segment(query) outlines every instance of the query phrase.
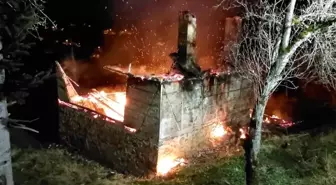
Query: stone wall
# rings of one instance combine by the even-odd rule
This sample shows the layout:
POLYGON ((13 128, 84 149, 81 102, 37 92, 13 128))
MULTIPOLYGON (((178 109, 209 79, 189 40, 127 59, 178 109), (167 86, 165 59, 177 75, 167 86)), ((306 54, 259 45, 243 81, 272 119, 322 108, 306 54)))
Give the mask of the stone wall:
POLYGON ((103 119, 93 117, 88 110, 83 111, 81 107, 73 108, 60 104, 60 132, 62 141, 69 146, 81 151, 85 155, 104 164, 113 169, 123 173, 129 173, 139 176, 145 176, 155 172, 158 160, 166 155, 186 158, 193 157, 198 151, 212 147, 211 134, 214 127, 224 125, 235 126, 248 123, 250 109, 253 102, 252 93, 249 84, 232 75, 217 77, 210 77, 204 80, 193 80, 173 82, 163 82, 156 79, 149 80, 130 77, 127 85, 125 115, 123 123, 119 122, 112 123, 103 119), (136 133, 129 132, 124 126, 128 126, 137 129, 136 133))
POLYGON ((138 132, 132 133, 125 129, 122 123, 113 123, 92 117, 89 113, 89 111, 80 110, 80 108, 75 109, 64 105, 60 105, 60 132, 62 141, 68 146, 77 150, 82 154, 107 166, 119 172, 139 176, 145 176, 156 172, 158 138, 158 132, 150 133, 138 132))
POLYGON ((233 75, 228 75, 220 77, 211 77, 205 80, 196 80, 184 82, 175 82, 162 84, 162 92, 160 110, 161 110, 160 119, 160 142, 159 158, 164 156, 173 154, 182 157, 191 157, 197 154, 198 151, 206 149, 213 146, 211 135, 213 129, 219 125, 228 126, 232 128, 238 128, 242 125, 247 124, 249 120, 249 111, 253 103, 252 91, 248 83, 239 79, 233 75))
POLYGON ((127 88, 126 93, 127 101, 125 109, 124 124, 127 126, 137 129, 138 131, 145 132, 155 133, 159 134, 160 116, 160 98, 161 94, 160 83, 156 81, 151 81, 143 80, 139 78, 129 78, 127 82, 127 88))

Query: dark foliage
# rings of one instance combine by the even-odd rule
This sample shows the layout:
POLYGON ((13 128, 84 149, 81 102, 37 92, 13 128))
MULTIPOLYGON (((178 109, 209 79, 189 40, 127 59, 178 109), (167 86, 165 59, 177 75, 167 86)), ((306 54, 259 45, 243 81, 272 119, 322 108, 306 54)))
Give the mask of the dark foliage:
POLYGON ((51 74, 51 70, 47 72, 40 72, 36 74, 31 74, 25 73, 21 70, 27 65, 30 65, 26 59, 38 38, 39 40, 38 27, 45 26, 48 18, 43 12, 43 7, 44 1, 40 0, 2 0, 0 3, 0 38, 3 46, 2 55, 3 53, 3 58, 0 63, 0 69, 5 69, 6 71, 5 93, 10 101, 16 101, 19 103, 23 103, 23 99, 28 95, 27 91, 28 89, 41 83, 51 74))

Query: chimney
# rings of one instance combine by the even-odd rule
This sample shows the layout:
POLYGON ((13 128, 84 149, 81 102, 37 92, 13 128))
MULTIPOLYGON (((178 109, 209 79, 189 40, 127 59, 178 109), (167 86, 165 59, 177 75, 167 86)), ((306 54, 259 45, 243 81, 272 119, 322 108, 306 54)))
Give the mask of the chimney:
POLYGON ((195 54, 196 48, 196 17, 188 11, 181 11, 179 14, 179 18, 178 39, 178 54, 180 58, 180 61, 185 61, 187 60, 187 56, 191 56, 196 57, 196 52, 195 54))

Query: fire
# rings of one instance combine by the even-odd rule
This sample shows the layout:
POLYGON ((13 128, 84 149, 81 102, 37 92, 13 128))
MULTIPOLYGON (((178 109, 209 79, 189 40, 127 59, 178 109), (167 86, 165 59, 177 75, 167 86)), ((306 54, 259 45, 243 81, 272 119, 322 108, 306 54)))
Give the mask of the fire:
POLYGON ((90 92, 87 95, 83 96, 78 95, 73 97, 70 97, 70 102, 83 106, 96 111, 105 115, 111 118, 119 121, 123 121, 124 117, 124 111, 126 103, 126 92, 121 92, 107 93, 104 91, 98 91, 94 89, 90 92))
POLYGON ((223 126, 222 124, 217 124, 219 125, 216 125, 214 129, 212 131, 211 136, 214 138, 220 138, 227 134, 227 132, 223 126))
POLYGON ((122 74, 126 75, 131 74, 135 77, 140 78, 143 80, 147 80, 156 79, 160 81, 181 81, 183 78, 184 80, 184 75, 176 73, 162 74, 149 74, 147 70, 146 72, 146 66, 136 68, 132 68, 132 65, 130 65, 126 68, 127 67, 122 68, 117 66, 106 65, 108 66, 104 66, 104 69, 114 73, 122 74))
MULTIPOLYGON (((80 110, 84 112, 89 112, 87 109, 86 109, 82 107, 77 106, 77 105, 65 102, 59 99, 58 100, 59 104, 67 106, 77 110, 80 110)), ((105 117, 94 112, 91 112, 89 113, 91 113, 93 118, 97 118, 99 117, 104 120, 112 123, 117 123, 114 120, 107 117, 105 117)), ((125 126, 124 125, 124 129, 131 133, 135 133, 137 131, 136 129, 125 126)))
POLYGON ((180 165, 184 165, 186 161, 182 158, 178 158, 173 156, 168 156, 158 160, 157 167, 157 175, 162 176, 166 175, 167 174, 174 168, 180 165))
POLYGON ((271 118, 277 119, 281 119, 277 116, 275 115, 272 115, 271 118))
MULTIPOLYGON (((78 87, 80 86, 67 75, 60 64, 56 62, 58 71, 63 79, 65 83, 67 94, 69 98, 71 103, 93 110, 110 118, 122 122, 124 119, 124 111, 126 103, 126 92, 114 92, 108 93, 104 91, 100 91, 93 89, 85 95, 79 95, 74 86, 72 85, 74 84, 78 87)), ((107 91, 111 91, 108 88, 107 91)), ((95 115, 94 118, 98 118, 95 115)))
POLYGON ((240 139, 246 139, 246 134, 244 130, 245 129, 240 128, 239 130, 241 135, 240 134, 240 139))
POLYGON ((295 124, 294 122, 285 120, 276 115, 270 115, 272 116, 265 115, 264 123, 265 121, 265 123, 269 123, 276 124, 284 128, 290 127, 294 125, 295 124))

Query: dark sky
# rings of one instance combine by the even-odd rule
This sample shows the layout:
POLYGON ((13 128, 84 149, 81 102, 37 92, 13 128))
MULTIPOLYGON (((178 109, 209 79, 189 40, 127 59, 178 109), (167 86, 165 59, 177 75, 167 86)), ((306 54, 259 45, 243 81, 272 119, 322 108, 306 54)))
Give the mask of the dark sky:
POLYGON ((113 7, 108 4, 109 0, 49 0, 46 5, 46 13, 54 20, 56 20, 59 25, 66 25, 70 23, 74 23, 79 24, 87 23, 92 25, 96 28, 110 27, 112 24, 112 18, 109 11, 110 10, 113 11, 113 7), (104 7, 108 6, 109 10, 104 7))

